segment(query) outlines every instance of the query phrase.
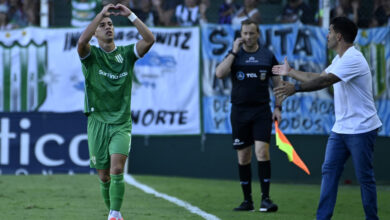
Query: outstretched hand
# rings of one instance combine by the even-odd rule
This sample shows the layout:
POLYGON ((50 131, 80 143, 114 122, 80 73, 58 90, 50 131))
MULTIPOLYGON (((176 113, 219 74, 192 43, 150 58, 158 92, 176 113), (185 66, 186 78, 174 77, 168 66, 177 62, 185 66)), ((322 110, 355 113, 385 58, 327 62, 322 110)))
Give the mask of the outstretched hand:
POLYGON ((288 63, 287 58, 286 56, 284 59, 284 63, 281 65, 276 65, 272 67, 272 73, 276 75, 286 76, 289 74, 287 73, 291 71, 291 68, 288 63))
POLYGON ((273 89, 274 95, 281 101, 285 100, 287 97, 292 95, 296 93, 294 85, 288 82, 282 82, 281 85, 273 89))

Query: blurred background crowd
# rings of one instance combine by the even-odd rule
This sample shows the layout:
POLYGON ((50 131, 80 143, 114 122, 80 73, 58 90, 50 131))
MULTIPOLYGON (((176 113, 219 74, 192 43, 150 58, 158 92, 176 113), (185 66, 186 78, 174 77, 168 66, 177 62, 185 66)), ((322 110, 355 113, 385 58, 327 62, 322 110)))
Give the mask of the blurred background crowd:
MULTIPOLYGON (((324 0, 203 0, 0 0, 0 30, 6 30, 30 26, 40 26, 41 5, 42 1, 48 4, 49 27, 85 27, 101 9, 107 3, 120 3, 129 7, 149 26, 192 26, 204 23, 235 24, 240 24, 242 20, 251 19, 261 24, 290 23, 299 22, 314 25, 321 25, 323 12, 321 6, 324 0)), ((366 28, 390 25, 390 0, 330 0, 330 19, 336 16, 346 16, 352 20, 361 28, 366 28)), ((132 25, 127 19, 116 16, 114 23, 120 26, 132 25)))

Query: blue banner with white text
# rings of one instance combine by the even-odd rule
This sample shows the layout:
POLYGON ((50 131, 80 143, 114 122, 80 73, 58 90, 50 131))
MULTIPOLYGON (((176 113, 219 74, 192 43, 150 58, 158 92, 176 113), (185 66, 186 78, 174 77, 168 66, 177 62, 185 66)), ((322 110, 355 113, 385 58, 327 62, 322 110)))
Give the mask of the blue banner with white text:
POLYGON ((89 167, 89 158, 87 136, 86 131, 87 117, 80 112, 68 113, 0 113, 0 174, 14 174, 18 175, 37 174, 53 174, 64 173, 68 174, 83 173, 94 173, 95 171, 89 167))
MULTIPOLYGON (((232 46, 234 39, 240 35, 240 27, 227 25, 207 24, 202 26, 202 49, 203 71, 202 80, 204 133, 227 134, 231 133, 230 116, 230 96, 232 84, 230 78, 222 79, 216 79, 215 74, 216 66, 222 61, 232 46)), ((281 64, 285 56, 293 68, 308 72, 321 73, 331 61, 336 53, 332 51, 328 51, 326 38, 328 30, 314 26, 299 24, 283 24, 281 25, 260 25, 261 38, 260 42, 273 51, 277 59, 281 64)), ((282 120, 279 127, 287 134, 328 134, 331 130, 335 119, 334 115, 333 92, 330 87, 316 92, 297 94, 285 100, 283 104, 282 120)), ((383 126, 379 134, 383 136, 390 136, 390 118, 388 113, 390 91, 389 87, 390 75, 390 29, 386 28, 369 29, 359 30, 355 45, 365 56, 371 68, 375 101, 383 126)), ((294 80, 286 77, 282 79, 294 82, 294 80)), ((271 107, 275 98, 271 95, 271 107)))

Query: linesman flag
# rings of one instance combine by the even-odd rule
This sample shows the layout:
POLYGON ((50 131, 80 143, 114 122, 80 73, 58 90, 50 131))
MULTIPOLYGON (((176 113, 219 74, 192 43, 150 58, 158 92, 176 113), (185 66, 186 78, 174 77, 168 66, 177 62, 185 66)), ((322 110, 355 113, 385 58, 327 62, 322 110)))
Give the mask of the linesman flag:
POLYGON ((278 123, 279 122, 275 121, 275 128, 276 140, 276 144, 279 148, 280 150, 285 152, 290 162, 292 162, 302 169, 303 170, 309 175, 310 175, 310 172, 305 164, 298 155, 289 141, 281 131, 280 129, 279 131, 278 123))

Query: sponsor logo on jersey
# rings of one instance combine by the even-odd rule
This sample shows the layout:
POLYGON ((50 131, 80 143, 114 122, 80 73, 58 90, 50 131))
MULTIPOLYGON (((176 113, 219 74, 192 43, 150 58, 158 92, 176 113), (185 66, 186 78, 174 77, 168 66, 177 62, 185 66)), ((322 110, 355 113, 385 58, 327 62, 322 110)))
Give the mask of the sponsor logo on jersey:
POLYGON ((107 73, 100 69, 99 71, 99 75, 101 75, 111 79, 118 79, 124 77, 126 77, 128 74, 128 72, 124 72, 119 74, 120 75, 116 75, 112 73, 107 73))
POLYGON ((244 62, 249 63, 258 63, 259 62, 258 59, 257 61, 255 57, 251 56, 244 62))
POLYGON ((257 74, 255 73, 246 73, 247 78, 257 78, 257 74))
POLYGON ((237 79, 239 80, 243 80, 245 78, 245 74, 241 71, 238 71, 236 74, 237 79))
POLYGON ((122 56, 120 55, 122 54, 119 54, 115 56, 116 61, 119 63, 123 63, 123 59, 124 60, 122 56))

